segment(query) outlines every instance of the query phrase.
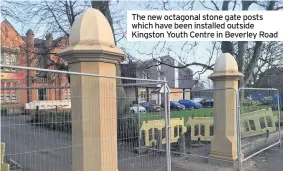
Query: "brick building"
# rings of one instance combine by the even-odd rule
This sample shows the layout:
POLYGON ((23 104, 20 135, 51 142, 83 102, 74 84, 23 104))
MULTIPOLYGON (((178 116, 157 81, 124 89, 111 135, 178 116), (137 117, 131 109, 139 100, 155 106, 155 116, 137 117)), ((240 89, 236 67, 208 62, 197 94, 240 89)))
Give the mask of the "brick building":
MULTIPOLYGON (((69 86, 69 82, 66 75, 52 73, 22 70, 23 69, 17 69, 1 68, 1 106, 5 108, 6 107, 10 109, 15 108, 24 108, 25 103, 42 100, 61 100, 70 98, 70 89, 61 89, 60 86, 69 86), (25 87, 40 87, 42 88, 30 89, 25 87), (47 89, 43 87, 60 87, 58 88, 47 89)), ((47 34, 44 40, 35 38, 32 30, 28 30, 25 36, 21 36, 7 20, 4 20, 1 24, 1 64, 32 67, 48 69, 56 69, 58 65, 61 65, 65 62, 55 54, 67 44, 68 40, 64 37, 53 40, 52 34, 47 34)))

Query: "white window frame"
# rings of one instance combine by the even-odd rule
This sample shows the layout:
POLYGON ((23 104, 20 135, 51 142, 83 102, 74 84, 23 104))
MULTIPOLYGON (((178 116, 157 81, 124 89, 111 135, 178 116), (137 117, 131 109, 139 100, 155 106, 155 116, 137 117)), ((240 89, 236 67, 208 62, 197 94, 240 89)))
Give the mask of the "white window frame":
MULTIPOLYGON (((13 53, 10 54, 6 52, 4 52, 3 54, 2 52, 1 59, 1 64, 8 65, 17 66, 18 62, 17 56, 13 53)), ((9 68, 5 68, 4 71, 12 72, 16 72, 16 69, 12 68, 13 69, 9 68)))
MULTIPOLYGON (((10 64, 13 66, 17 66, 17 58, 15 54, 11 54, 10 60, 10 64)), ((11 68, 11 71, 16 72, 16 69, 15 68, 11 68)))
POLYGON ((68 89, 65 89, 64 92, 64 99, 66 100, 70 100, 71 98, 71 94, 68 89))
POLYGON ((37 96, 38 100, 38 102, 39 101, 45 101, 49 99, 49 89, 44 88, 42 89, 37 89, 38 98, 37 96), (41 99, 40 96, 40 90, 43 90, 45 90, 45 94, 44 95, 44 91, 43 92, 43 100, 40 100, 38 99, 41 99))
MULTIPOLYGON (((18 103, 19 101, 18 102, 19 97, 16 88, 12 93, 12 89, 7 89, 3 90, 3 93, 1 93, 1 103, 18 103)), ((4 87, 2 88, 7 88, 11 88, 12 85, 15 85, 12 87, 16 87, 17 86, 17 82, 13 81, 4 81, 6 82, 2 82, 4 83, 4 87), (8 87, 7 86, 8 83, 11 85, 8 87)))

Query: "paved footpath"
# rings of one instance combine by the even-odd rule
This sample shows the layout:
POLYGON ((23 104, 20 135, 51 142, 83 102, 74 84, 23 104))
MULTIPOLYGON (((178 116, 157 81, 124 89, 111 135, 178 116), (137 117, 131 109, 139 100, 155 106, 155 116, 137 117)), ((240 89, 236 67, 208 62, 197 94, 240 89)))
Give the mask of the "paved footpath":
MULTIPOLYGON (((243 164, 243 167, 242 171, 283 171, 283 146, 280 147, 276 146, 263 152, 248 160, 247 161, 247 162, 243 164)), ((197 163, 191 163, 187 161, 180 162, 177 157, 174 162, 174 159, 172 159, 173 162, 172 167, 172 171, 231 171, 234 169, 225 168, 221 168, 212 166, 196 164, 197 163), (179 163, 177 164, 173 164, 175 163, 179 163)))
POLYGON ((265 151, 251 159, 251 160, 255 162, 254 166, 253 168, 258 171, 283 171, 283 148, 282 145, 279 149, 279 147, 274 147, 265 151))

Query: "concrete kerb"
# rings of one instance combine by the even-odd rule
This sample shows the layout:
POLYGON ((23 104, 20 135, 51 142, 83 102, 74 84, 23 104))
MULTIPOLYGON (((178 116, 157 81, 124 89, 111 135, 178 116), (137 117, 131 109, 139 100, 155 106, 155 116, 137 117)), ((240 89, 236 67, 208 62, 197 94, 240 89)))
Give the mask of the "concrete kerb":
MULTIPOLYGON (((255 155, 258 151, 262 150, 264 150, 262 151, 268 150, 264 148, 270 147, 274 147, 273 146, 279 145, 279 132, 275 132, 275 133, 270 134, 268 138, 264 137, 259 137, 261 138, 256 137, 250 138, 243 140, 242 153, 246 156, 243 162, 244 162, 250 158, 251 158, 254 153, 255 155)), ((281 138, 283 134, 283 129, 281 129, 281 138)))

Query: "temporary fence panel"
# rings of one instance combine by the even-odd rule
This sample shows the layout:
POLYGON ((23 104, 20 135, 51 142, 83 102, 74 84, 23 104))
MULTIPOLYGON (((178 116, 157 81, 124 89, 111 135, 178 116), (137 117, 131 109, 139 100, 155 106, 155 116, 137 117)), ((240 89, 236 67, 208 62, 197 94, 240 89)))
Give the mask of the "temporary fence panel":
POLYGON ((5 154, 5 149, 6 151, 5 145, 6 144, 1 142, 1 152, 0 150, 1 154, 1 171, 9 171, 10 169, 10 165, 6 163, 5 162, 4 158, 5 154))
POLYGON ((164 106, 157 111, 148 110, 139 103, 144 99, 151 97, 153 103, 165 102, 169 98, 166 81, 160 80, 151 80, 100 75, 30 68, 26 67, 14 67, 19 74, 25 76, 27 72, 34 73, 38 71, 47 76, 47 80, 43 83, 36 79, 27 81, 25 77, 11 81, 17 83, 11 87, 10 80, 0 80, 6 84, 0 88, 4 96, 1 105, 1 141, 6 144, 6 151, 5 156, 9 165, 13 160, 22 170, 82 170, 80 161, 85 160, 84 164, 93 164, 100 156, 105 168, 117 165, 119 171, 158 170, 171 170, 169 144, 169 123, 166 119, 169 115, 170 110, 164 106), (146 92, 139 93, 139 90, 148 88, 159 92, 155 93, 146 92), (81 91, 70 92, 73 85, 81 91), (24 109, 32 109, 28 114, 24 109), (112 160, 113 158, 117 153, 117 160, 112 160), (154 121, 156 117, 159 121, 154 121), (71 84, 68 83, 71 78, 71 84), (116 116, 110 114, 118 114, 116 116))
POLYGON ((187 126, 191 128, 191 140, 194 141, 211 141, 213 137, 214 126, 213 125, 213 117, 197 117, 193 118, 189 118, 189 119, 186 124, 187 124, 187 126))
MULTIPOLYGON (((141 130, 141 134, 144 135, 141 140, 145 146, 150 147, 154 144, 158 144, 159 139, 162 145, 167 143, 166 136, 166 125, 165 120, 149 120, 147 121, 142 121, 141 130)), ((172 143, 176 143, 180 137, 180 136, 182 133, 187 131, 187 129, 184 124, 184 119, 182 118, 173 118, 172 120, 171 118, 170 126, 173 130, 174 128, 174 133, 171 133, 170 136, 170 142, 172 143)))
POLYGON ((242 114, 241 117, 241 132, 242 138, 252 137, 257 135, 266 134, 267 131, 269 131, 269 133, 273 133, 276 132, 276 122, 278 122, 278 116, 274 116, 274 115, 271 108, 266 108, 268 109, 263 109, 252 112, 242 114))
POLYGON ((238 166, 239 171, 243 165, 241 163, 247 160, 263 151, 281 143, 281 136, 280 115, 280 106, 278 98, 279 98, 279 92, 277 89, 269 88, 239 88, 237 95, 237 104, 238 108, 237 112, 238 144, 238 157, 238 166))

